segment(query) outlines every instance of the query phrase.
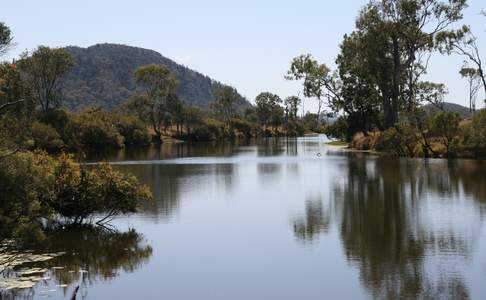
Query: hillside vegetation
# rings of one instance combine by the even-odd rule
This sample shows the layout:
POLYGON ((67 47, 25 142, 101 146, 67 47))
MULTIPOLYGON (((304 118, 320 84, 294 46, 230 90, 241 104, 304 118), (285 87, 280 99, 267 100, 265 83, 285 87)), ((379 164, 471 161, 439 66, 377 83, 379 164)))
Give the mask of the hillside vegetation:
POLYGON ((430 104, 424 105, 423 108, 426 113, 430 115, 434 115, 440 112, 449 112, 456 113, 463 119, 470 118, 472 115, 470 108, 458 104, 446 102, 444 102, 437 106, 432 104, 430 104))
MULTIPOLYGON (((73 56, 76 66, 63 78, 63 93, 65 98, 64 105, 71 110, 79 111, 91 107, 100 107, 107 110, 112 110, 124 102, 138 90, 133 77, 135 70, 142 66, 152 64, 160 64, 165 65, 176 74, 179 84, 177 93, 179 97, 185 104, 202 108, 207 108, 210 102, 214 100, 214 91, 222 87, 222 84, 202 74, 192 70, 171 60, 152 50, 117 44, 99 44, 86 48, 72 46, 64 48, 73 56)), ((249 104, 244 97, 238 94, 238 106, 248 108, 249 104)))

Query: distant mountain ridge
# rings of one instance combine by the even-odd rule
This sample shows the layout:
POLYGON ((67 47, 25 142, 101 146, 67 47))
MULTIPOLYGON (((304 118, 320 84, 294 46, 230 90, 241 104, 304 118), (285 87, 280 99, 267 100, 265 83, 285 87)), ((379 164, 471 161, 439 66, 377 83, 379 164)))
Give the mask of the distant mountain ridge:
POLYGON ((458 104, 447 102, 445 102, 441 104, 442 106, 442 110, 436 106, 431 104, 424 105, 423 108, 425 112, 432 115, 437 113, 441 111, 458 113, 460 117, 464 119, 472 116, 472 114, 469 108, 458 104))
MULTIPOLYGON (((134 71, 141 66, 151 64, 164 64, 174 71, 179 82, 178 95, 184 103, 204 108, 208 107, 210 102, 214 100, 214 91, 223 84, 221 83, 163 56, 156 51, 142 48, 118 44, 107 44, 97 44, 86 48, 71 46, 64 48, 75 58, 76 66, 65 77, 63 81, 63 91, 65 99, 65 106, 70 109, 78 111, 90 107, 101 107, 107 110, 112 110, 127 100, 137 89, 133 76, 134 71)), ((244 107, 251 105, 242 95, 237 106, 244 107)))

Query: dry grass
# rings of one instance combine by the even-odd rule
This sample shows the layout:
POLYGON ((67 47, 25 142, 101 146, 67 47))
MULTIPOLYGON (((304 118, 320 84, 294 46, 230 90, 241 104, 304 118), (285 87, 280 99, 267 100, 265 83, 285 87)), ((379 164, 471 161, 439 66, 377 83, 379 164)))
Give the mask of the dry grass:
POLYGON ((370 150, 375 148, 377 137, 378 139, 379 133, 377 132, 368 132, 366 136, 362 133, 358 133, 353 136, 350 146, 354 149, 359 150, 370 150))

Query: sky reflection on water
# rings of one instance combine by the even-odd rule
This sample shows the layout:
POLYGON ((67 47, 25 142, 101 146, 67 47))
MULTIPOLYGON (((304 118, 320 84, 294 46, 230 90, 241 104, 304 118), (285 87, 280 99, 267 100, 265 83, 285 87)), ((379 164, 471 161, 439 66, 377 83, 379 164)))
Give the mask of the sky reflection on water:
MULTIPOLYGON (((86 299, 324 299, 385 299, 442 298, 479 299, 486 293, 486 236, 484 228, 484 217, 486 213, 486 163, 477 161, 459 160, 455 161, 387 158, 341 151, 325 146, 323 136, 297 139, 273 139, 237 143, 189 144, 164 145, 161 151, 150 150, 119 153, 108 158, 120 170, 133 173, 153 190, 156 199, 136 215, 118 218, 114 224, 123 232, 132 228, 146 240, 151 253, 138 268, 117 268, 117 276, 110 281, 94 280, 86 288, 86 299)), ((103 272, 94 269, 92 277, 103 276, 103 272)))

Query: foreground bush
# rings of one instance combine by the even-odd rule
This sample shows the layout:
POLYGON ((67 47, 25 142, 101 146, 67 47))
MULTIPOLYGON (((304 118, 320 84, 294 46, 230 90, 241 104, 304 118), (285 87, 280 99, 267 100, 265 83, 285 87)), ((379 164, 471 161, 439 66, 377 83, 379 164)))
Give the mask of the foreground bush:
POLYGON ((0 205, 0 231, 1 237, 17 237, 37 239, 42 237, 42 230, 45 224, 52 222, 68 225, 77 225, 87 222, 96 222, 101 223, 118 214, 135 213, 140 202, 150 199, 151 195, 147 187, 140 185, 135 177, 115 171, 107 164, 92 166, 85 166, 75 162, 70 156, 62 154, 59 158, 54 158, 43 153, 24 152, 15 154, 0 160, 0 205))
POLYGON ((46 199, 50 198, 54 189, 54 177, 52 176, 55 166, 54 159, 44 154, 29 153, 20 153, 6 157, 0 161, 0 239, 8 237, 22 237, 28 240, 33 239, 41 239, 43 235, 41 228, 41 221, 44 216, 50 216, 52 212, 50 208, 44 204, 46 199))
POLYGON ((63 154, 56 162, 54 173, 55 186, 53 196, 47 200, 47 204, 68 223, 76 224, 80 224, 89 218, 98 215, 106 215, 96 222, 102 222, 113 216, 120 214, 124 214, 136 212, 137 206, 140 200, 147 200, 151 197, 147 188, 140 185, 134 176, 124 174, 113 170, 110 165, 106 164, 90 167, 85 167, 77 163, 67 156, 63 154))

